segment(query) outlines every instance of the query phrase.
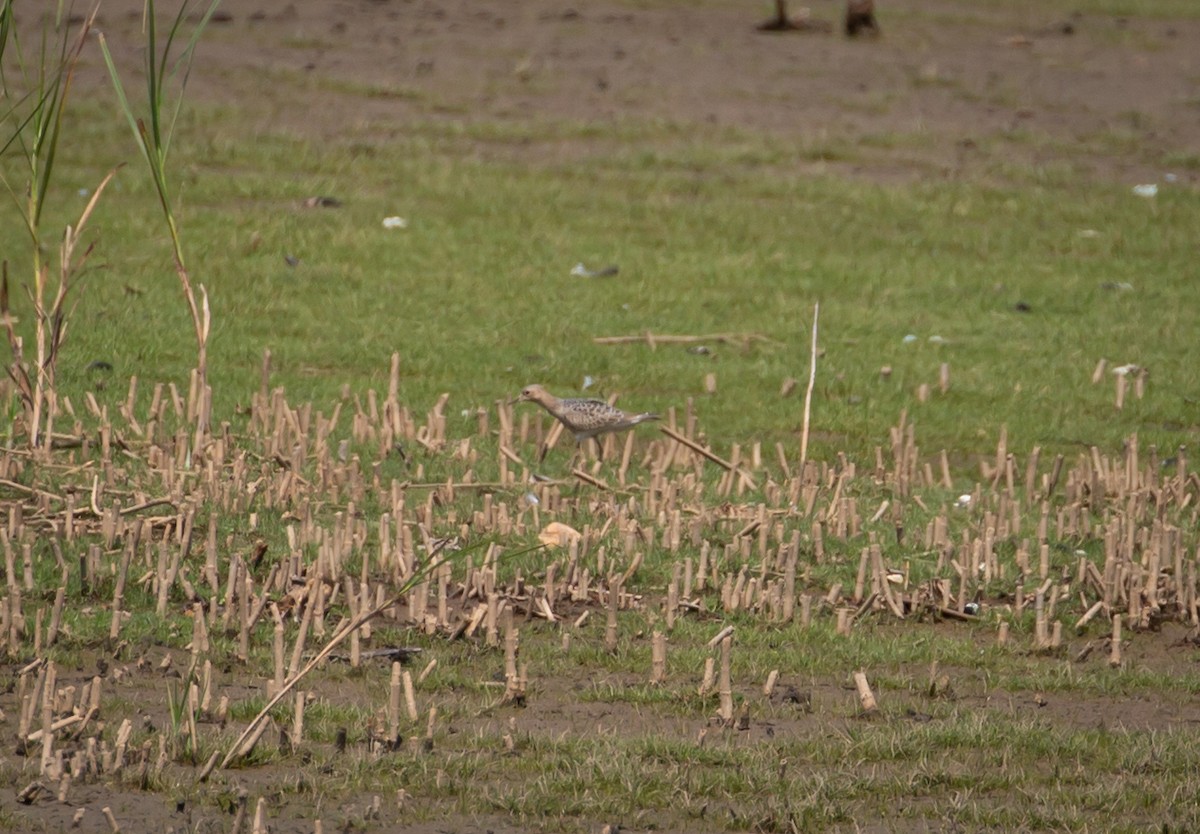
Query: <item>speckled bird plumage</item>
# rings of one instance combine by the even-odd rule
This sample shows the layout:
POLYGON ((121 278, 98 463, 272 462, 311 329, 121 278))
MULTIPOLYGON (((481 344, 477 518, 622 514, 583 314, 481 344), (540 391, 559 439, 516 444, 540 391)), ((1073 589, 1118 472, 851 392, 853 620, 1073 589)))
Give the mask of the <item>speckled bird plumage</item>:
POLYGON ((539 385, 530 385, 522 390, 519 400, 537 403, 562 423, 574 436, 577 443, 608 433, 624 431, 643 422, 660 419, 658 415, 651 413, 629 414, 601 400, 582 398, 558 398, 539 385))

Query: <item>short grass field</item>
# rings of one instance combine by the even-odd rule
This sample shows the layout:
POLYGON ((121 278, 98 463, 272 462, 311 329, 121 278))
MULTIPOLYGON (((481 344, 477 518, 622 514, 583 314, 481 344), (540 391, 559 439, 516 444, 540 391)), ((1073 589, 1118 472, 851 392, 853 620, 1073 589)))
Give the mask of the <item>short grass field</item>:
MULTIPOLYGON (((489 10, 382 3, 331 12, 310 2, 182 24, 177 50, 198 30, 197 65, 161 164, 167 211, 115 94, 94 32, 84 45, 61 120, 38 117, 40 48, 57 56, 53 18, 18 17, 3 3, 6 220, 0 227, 7 327, 0 478, 6 582, 0 604, 1 825, 12 831, 758 831, 1183 831, 1197 828, 1198 503, 1195 259, 1200 158, 1184 140, 1198 103, 1169 91, 1200 73, 1179 42, 1200 30, 1191 4, 1150 0, 983 10, 952 2, 881 5, 883 39, 847 45, 840 34, 760 36, 730 3, 652 0, 565 11, 541 2, 489 10), (828 128, 744 104, 756 80, 728 44, 766 36, 864 63, 892 53, 901 81, 864 92, 854 79, 817 104, 828 128), (320 69, 352 36, 415 20, 378 63, 417 43, 507 67, 464 103, 462 78, 422 87, 432 59, 403 84, 320 69), (513 402, 529 383, 661 415, 662 421, 578 450, 534 404, 513 402), (1042 116, 1040 93, 997 78, 1022 54, 1081 86, 1108 61, 1111 85, 1146 83, 1145 106, 1062 103, 1066 128, 1042 116), (590 118, 558 88, 613 26, 629 25, 618 54, 644 73, 632 83, 616 63, 603 89, 623 98, 605 118, 590 118), (696 113, 659 113, 686 84, 644 56, 682 47, 668 29, 676 17, 718 60, 696 113), (175 263, 170 216, 196 297, 209 304, 205 397, 194 384, 198 342, 175 263), (98 192, 73 261, 65 302, 54 307, 64 228, 75 226, 98 192), (46 265, 42 323, 66 333, 53 363, 38 377, 38 264, 46 265), (963 44, 981 31, 998 50, 992 79, 963 44), (1018 113, 1000 130, 959 115, 973 107, 1018 113), (251 43, 277 57, 277 67, 244 69, 251 43), (49 390, 35 412, 21 380, 49 390)), ((160 8, 157 41, 139 29, 142 2, 118 2, 98 19, 137 118, 150 119, 136 46, 162 50, 175 7, 160 8)), ((761 72, 798 72, 787 55, 762 57, 761 72)))
MULTIPOLYGON (((569 395, 619 395, 639 408, 664 411, 693 399, 701 423, 716 442, 795 441, 809 364, 814 305, 821 303, 818 370, 813 400, 814 452, 867 454, 905 408, 919 427, 924 446, 970 456, 992 449, 1003 425, 1017 448, 1116 449, 1131 432, 1165 449, 1189 442, 1199 390, 1188 347, 1200 323, 1191 297, 1190 242, 1200 209, 1191 189, 1163 187, 1154 199, 1137 198, 1125 183, 1078 181, 1069 170, 1022 169, 1005 181, 879 184, 830 175, 792 174, 809 150, 781 140, 732 133, 682 137, 669 126, 629 126, 613 148, 549 166, 481 159, 467 149, 551 134, 586 145, 594 128, 572 124, 473 129, 439 142, 431 124, 385 143, 348 139, 331 147, 280 136, 245 143, 227 138, 237 114, 194 115, 194 107, 173 151, 190 266, 211 297, 213 387, 218 409, 227 411, 256 386, 265 348, 294 397, 329 402, 346 383, 357 389, 385 380, 390 353, 400 352, 404 396, 416 404, 450 393, 454 414, 512 396, 532 380, 569 395), (1147 398, 1115 411, 1112 375, 1093 385, 1093 370, 1101 359, 1148 368, 1147 398), (647 333, 664 335, 741 334, 747 341, 702 340, 693 345, 601 345, 594 338, 647 333), (572 276, 580 261, 589 267, 620 266, 614 278, 572 276), (305 198, 327 194, 345 202, 338 209, 302 209, 305 198), (408 229, 385 229, 383 217, 405 217, 408 229), (779 394, 788 377, 802 382, 790 399, 779 394), (948 365, 950 390, 940 392, 939 370, 948 365), (916 394, 923 383, 935 392, 923 403, 916 394), (707 374, 716 375, 716 392, 706 393, 707 374)), ((152 196, 139 170, 124 170, 96 214, 102 234, 97 268, 79 284, 63 383, 86 389, 93 361, 111 362, 115 378, 183 379, 194 360, 189 326, 152 196)), ((113 164, 130 155, 121 123, 94 134, 95 112, 80 120, 78 150, 63 149, 60 209, 65 221, 100 174, 94 148, 109 148, 113 164)), ((13 276, 24 276, 19 224, 8 225, 13 276)), ((122 399, 125 385, 112 384, 105 395, 122 399)))

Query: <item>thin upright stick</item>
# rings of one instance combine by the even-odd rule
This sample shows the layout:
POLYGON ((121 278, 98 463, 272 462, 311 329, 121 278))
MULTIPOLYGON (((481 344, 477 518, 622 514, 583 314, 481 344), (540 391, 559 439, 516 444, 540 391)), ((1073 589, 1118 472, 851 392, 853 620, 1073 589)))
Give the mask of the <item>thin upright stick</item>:
POLYGON ((817 355, 819 302, 814 304, 814 317, 812 327, 812 338, 810 362, 810 374, 804 404, 800 456, 800 472, 803 473, 807 457, 812 396, 815 383, 817 355))

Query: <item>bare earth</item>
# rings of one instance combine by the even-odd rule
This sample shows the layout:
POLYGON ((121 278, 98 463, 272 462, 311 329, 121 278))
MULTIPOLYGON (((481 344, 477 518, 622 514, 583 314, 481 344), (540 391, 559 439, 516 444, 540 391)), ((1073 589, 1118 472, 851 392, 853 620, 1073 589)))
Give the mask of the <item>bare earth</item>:
MULTIPOLYGON (((241 110, 254 129, 336 140, 349 131, 398 136, 413 120, 616 123, 649 119, 767 134, 813 146, 853 145, 860 150, 853 163, 814 155, 813 169, 882 181, 995 176, 1006 159, 1064 167, 1079 177, 1130 184, 1156 181, 1168 172, 1195 184, 1200 140, 1200 21, 1151 20, 1006 10, 1013 4, 922 0, 880 0, 881 39, 852 41, 834 34, 766 34, 755 31, 769 4, 714 0, 686 3, 542 0, 242 0, 228 3, 204 40, 189 96, 241 110)), ((19 806, 13 784, 0 793, 0 812, 19 831, 67 831, 76 807, 92 808, 77 831, 105 832, 109 824, 94 810, 107 805, 128 832, 229 831, 231 816, 190 804, 183 781, 176 794, 146 793, 127 786, 78 785, 68 805, 49 800, 19 806)), ((1142 701, 1048 697, 1042 705, 973 680, 970 670, 950 670, 961 702, 981 709, 1023 712, 1069 726, 1168 729, 1200 721, 1200 704, 1151 695, 1142 701)), ((579 728, 641 735, 662 730, 660 719, 620 704, 579 703, 571 681, 542 681, 520 719, 522 732, 553 737, 579 728)), ((160 647, 130 647, 123 660, 109 662, 130 674, 109 688, 160 725, 167 721, 160 647)), ((355 831, 519 832, 525 829, 504 818, 413 824, 400 823, 392 797, 380 821, 362 822, 366 796, 352 808, 322 809, 327 819, 355 820, 355 831)), ((813 686, 813 712, 772 713, 769 727, 776 734, 821 732, 830 713, 843 713, 854 696, 839 680, 813 686)), ((142 0, 105 0, 99 23, 122 60, 133 64, 142 0)), ((1167 672, 1194 655, 1177 633, 1131 638, 1126 662, 1167 672)), ((588 148, 556 139, 480 150, 534 161, 586 153, 588 148)), ((272 832, 312 832, 313 807, 272 806, 272 832)), ((76 670, 63 670, 58 684, 82 684, 98 673, 97 657, 85 657, 76 670)), ((455 727, 459 734, 501 728, 508 716, 496 712, 455 727)), ((669 820, 619 821, 630 829, 674 830, 684 822, 669 820)), ((841 4, 812 0, 813 18, 836 22, 841 4)), ((11 687, 0 699, 11 732, 20 707, 11 687)), ((240 784, 271 783, 279 774, 246 770, 237 774, 240 784)), ((680 721, 669 731, 695 738, 705 721, 680 721)), ((341 685, 335 697, 356 698, 367 685, 358 679, 341 685)), ((93 54, 87 81, 104 83, 102 62, 93 54)), ((768 724, 747 730, 742 743, 755 743, 768 724)), ((11 684, 18 666, 4 670, 11 684)))
MULTIPOLYGON (((532 0, 480 4, 469 0, 246 0, 224 4, 223 16, 206 36, 190 95, 234 104, 260 129, 331 138, 366 129, 386 138, 414 120, 571 122, 608 125, 645 119, 771 134, 809 146, 855 145, 869 159, 846 165, 818 160, 813 165, 885 180, 984 175, 1006 160, 1065 165, 1080 177, 1153 183, 1174 153, 1193 163, 1178 176, 1195 179, 1195 149, 1200 146, 1200 106, 1195 85, 1200 69, 1200 20, 1137 20, 1037 10, 1036 4, 883 0, 879 14, 884 38, 849 40, 838 34, 758 33, 769 4, 714 0, 699 3, 567 2, 532 0)), ((107 0, 99 23, 122 56, 135 63, 141 0, 107 0)), ((532 160, 581 150, 535 142, 505 150, 532 160)), ((830 0, 812 3, 812 18, 836 24, 841 5, 830 0)))

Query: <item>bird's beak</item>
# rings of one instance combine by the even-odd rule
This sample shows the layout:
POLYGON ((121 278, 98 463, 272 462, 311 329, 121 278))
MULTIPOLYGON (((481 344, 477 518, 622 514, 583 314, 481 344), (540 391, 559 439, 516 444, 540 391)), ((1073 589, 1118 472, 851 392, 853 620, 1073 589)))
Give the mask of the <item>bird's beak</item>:
POLYGON ((512 405, 521 402, 525 401, 524 395, 518 395, 509 399, 507 402, 508 405, 512 405))

